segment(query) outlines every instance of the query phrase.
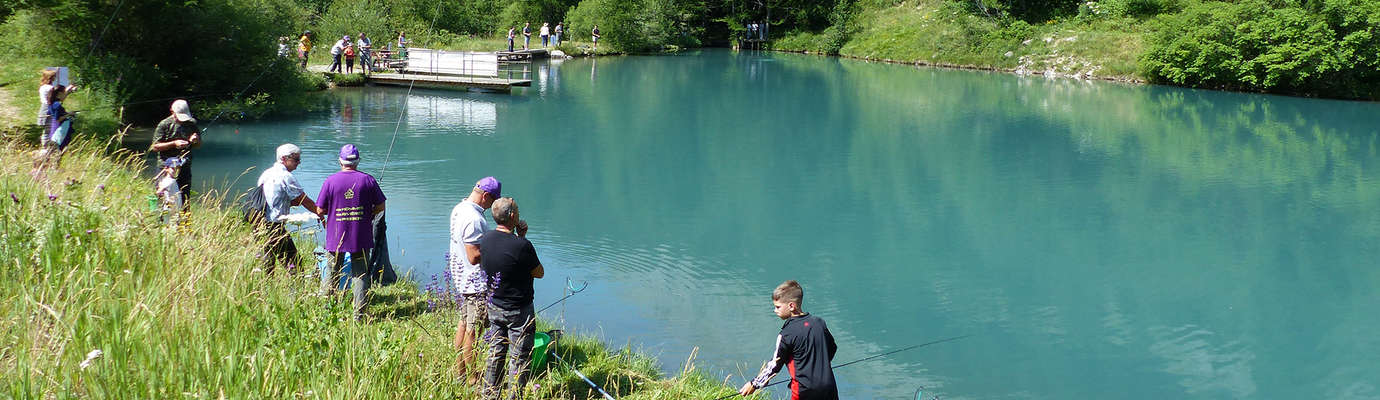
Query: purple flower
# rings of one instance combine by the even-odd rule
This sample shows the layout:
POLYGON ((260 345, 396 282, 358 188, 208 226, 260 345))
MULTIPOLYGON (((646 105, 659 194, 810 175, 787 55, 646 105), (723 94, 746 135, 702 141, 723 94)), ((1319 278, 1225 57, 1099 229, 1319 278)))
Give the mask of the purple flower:
POLYGON ((105 185, 103 184, 99 184, 97 187, 98 190, 103 191, 105 190, 105 185))
POLYGON ((95 231, 92 229, 88 229, 87 231, 86 229, 86 234, 91 234, 95 231))
POLYGON ((13 203, 18 204, 20 203, 20 199, 18 197, 15 193, 11 192, 10 194, 9 192, 10 198, 15 202, 13 203))
POLYGON ((48 199, 49 197, 50 201, 55 201, 58 197, 58 195, 49 193, 51 194, 48 194, 48 199))

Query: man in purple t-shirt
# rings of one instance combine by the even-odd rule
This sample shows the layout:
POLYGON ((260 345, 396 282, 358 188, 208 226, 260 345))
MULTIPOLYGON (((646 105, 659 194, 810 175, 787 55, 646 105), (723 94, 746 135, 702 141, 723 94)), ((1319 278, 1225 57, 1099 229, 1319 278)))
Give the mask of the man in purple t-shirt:
POLYGON ((326 220, 326 250, 331 253, 334 261, 331 275, 322 277, 322 292, 327 293, 333 291, 342 269, 344 256, 348 253, 351 259, 351 282, 356 320, 362 317, 365 304, 365 296, 370 284, 367 262, 367 251, 373 248, 372 222, 375 216, 383 212, 386 199, 375 179, 370 175, 357 170, 360 157, 357 148, 351 144, 345 144, 339 154, 342 170, 330 176, 324 181, 318 197, 318 206, 326 220))

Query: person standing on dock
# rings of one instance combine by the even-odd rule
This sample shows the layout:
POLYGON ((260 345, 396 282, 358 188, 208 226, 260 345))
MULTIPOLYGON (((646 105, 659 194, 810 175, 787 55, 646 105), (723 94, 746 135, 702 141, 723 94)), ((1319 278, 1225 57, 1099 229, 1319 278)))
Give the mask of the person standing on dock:
POLYGON ((154 132, 151 150, 157 152, 159 165, 163 165, 168 158, 179 157, 183 158, 183 163, 177 176, 176 180, 179 187, 184 211, 188 209, 189 205, 187 201, 190 193, 190 185, 192 174, 192 159, 191 150, 197 148, 201 145, 201 133, 190 111, 187 100, 179 99, 173 102, 170 108, 171 115, 160 122, 156 127, 154 132))
POLYGON ((359 32, 357 41, 358 53, 360 60, 360 65, 363 71, 366 75, 372 71, 372 42, 366 35, 364 32, 359 32))
POLYGON ((549 47, 550 32, 549 23, 544 22, 542 26, 539 31, 542 43, 543 48, 549 47))
POLYGON ((510 27, 507 34, 508 46, 508 51, 511 52, 514 50, 514 42, 516 34, 516 27, 510 27))
POLYGON ((531 34, 530 23, 525 22, 522 31, 523 36, 524 34, 524 50, 528 50, 530 47, 530 38, 531 34))
POLYGON ((535 332, 535 314, 533 306, 533 280, 544 277, 544 269, 531 242, 516 233, 521 221, 517 203, 509 196, 494 201, 492 211, 494 220, 498 225, 495 230, 485 233, 480 241, 480 252, 483 258, 482 268, 494 286, 489 304, 488 327, 489 354, 487 361, 482 399, 497 400, 503 391, 505 376, 511 376, 507 393, 508 400, 520 398, 528 377, 535 332))
POLYGON ((333 293, 344 265, 344 258, 348 254, 351 262, 350 269, 354 311, 355 320, 363 319, 366 303, 366 296, 371 280, 367 263, 368 251, 374 247, 372 223, 375 216, 385 211, 386 198, 374 177, 357 170, 360 159, 359 150, 352 144, 346 144, 341 149, 339 155, 341 171, 329 176, 323 183, 318 196, 320 215, 326 219, 326 236, 325 249, 331 254, 332 268, 329 274, 323 274, 321 290, 323 294, 333 293))
POLYGON ((266 244, 264 261, 266 265, 266 273, 272 274, 276 265, 281 264, 287 266, 290 274, 294 269, 294 263, 298 258, 298 250, 291 236, 287 230, 283 218, 290 214, 291 207, 300 205, 315 214, 321 214, 315 203, 305 192, 302 186, 291 173, 301 164, 301 151, 299 147, 289 142, 278 147, 275 154, 277 158, 274 165, 263 172, 256 183, 263 191, 266 207, 265 217, 267 222, 268 240, 266 244))
POLYGON ((596 25, 594 25, 592 31, 593 49, 597 51, 598 42, 601 36, 600 31, 596 25))
POLYGON ((563 23, 558 22, 554 29, 553 45, 559 48, 560 44, 563 31, 563 23))
POLYGON ((352 41, 350 41, 347 36, 345 45, 341 53, 345 56, 346 62, 345 66, 346 73, 353 73, 355 63, 357 56, 357 51, 352 41))
POLYGON ((329 67, 327 72, 341 72, 341 56, 350 39, 348 35, 345 35, 331 47, 330 51, 333 61, 329 67))
POLYGON ((493 177, 486 177, 476 182, 468 196, 454 207, 450 216, 450 235, 448 264, 454 287, 462 296, 460 307, 460 320, 457 327, 454 343, 460 352, 456 361, 459 376, 464 378, 468 375, 478 337, 487 323, 488 291, 481 265, 480 240, 488 228, 484 214, 501 195, 501 183, 493 177))

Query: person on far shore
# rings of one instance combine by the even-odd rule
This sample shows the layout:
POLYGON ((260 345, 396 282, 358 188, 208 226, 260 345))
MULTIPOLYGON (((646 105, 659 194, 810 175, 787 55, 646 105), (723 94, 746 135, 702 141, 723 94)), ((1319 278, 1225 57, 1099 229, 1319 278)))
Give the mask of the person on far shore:
POLYGON ((183 160, 176 180, 179 186, 184 212, 189 206, 187 200, 190 194, 190 185, 192 174, 192 155, 191 150, 201 146, 201 133, 193 116, 186 100, 179 99, 174 101, 170 107, 171 115, 160 122, 155 129, 150 150, 157 152, 160 166, 169 158, 180 156, 183 160))
POLYGON ((288 41, 288 36, 280 36, 278 40, 278 49, 277 56, 283 58, 288 57, 290 53, 291 47, 288 41))
POLYGON ((539 33, 542 43, 543 48, 549 47, 550 32, 549 23, 544 22, 542 26, 539 31, 539 33))
POLYGON ((309 53, 312 47, 311 34, 313 33, 309 30, 307 30, 300 36, 298 49, 299 53, 300 65, 301 68, 307 68, 309 53))
POLYGON ((372 71, 373 64, 372 59, 372 42, 366 35, 364 32, 359 32, 356 44, 361 67, 364 73, 367 74, 372 71))
POLYGON ((485 274, 496 284, 489 303, 488 330, 489 347, 482 398, 489 400, 497 399, 503 392, 505 376, 511 377, 508 383, 507 399, 519 399, 527 381, 535 332, 535 315, 533 307, 533 280, 544 277, 544 269, 531 242, 515 232, 521 221, 517 204, 512 197, 503 197, 493 203, 492 212, 497 228, 484 234, 480 241, 481 265, 485 274))
POLYGON ((559 22, 554 28, 553 45, 559 47, 560 45, 561 39, 563 32, 563 24, 559 22))
POLYGON ((349 36, 345 35, 330 48, 330 53, 333 59, 332 64, 328 67, 328 72, 333 72, 337 73, 342 72, 341 68, 342 64, 341 56, 350 40, 349 36))
POLYGON ((298 258, 298 250, 283 220, 290 212, 292 206, 301 206, 313 213, 320 215, 321 211, 307 194, 292 173, 301 164, 301 151, 299 147, 290 143, 279 146, 276 150, 276 159, 273 166, 265 170, 258 179, 257 184, 262 188, 267 209, 265 215, 269 235, 264 254, 264 261, 266 265, 266 273, 272 274, 277 264, 286 265, 290 274, 295 268, 295 263, 298 258))
POLYGON ((347 36, 345 45, 341 53, 345 56, 346 62, 346 66, 345 70, 348 75, 353 73, 357 52, 354 43, 348 39, 347 36))
POLYGON ((597 51, 598 42, 601 37, 601 35, 597 25, 594 25, 592 31, 593 49, 597 51))
POLYGON ((63 97, 75 90, 75 86, 68 86, 64 88, 54 83, 59 71, 55 69, 46 69, 41 72, 39 83, 38 93, 40 105, 38 112, 37 123, 43 130, 40 139, 40 145, 46 145, 49 139, 51 132, 52 119, 51 114, 51 106, 55 91, 61 91, 63 97))
POLYGON ((359 150, 352 144, 346 144, 341 149, 339 155, 341 171, 329 176, 323 183, 317 198, 319 215, 326 218, 326 237, 325 248, 331 255, 333 265, 329 274, 323 274, 321 290, 323 294, 333 293, 344 265, 344 256, 349 253, 351 260, 351 287, 353 295, 354 317, 357 321, 363 318, 371 275, 367 266, 368 251, 374 247, 372 227, 374 216, 385 211, 386 198, 373 176, 357 170, 360 159, 359 150))
POLYGON ((522 31, 524 38, 524 50, 528 50, 530 47, 530 42, 531 32, 530 23, 525 22, 522 31))
POLYGON ((837 350, 837 345, 824 320, 805 312, 800 308, 803 301, 803 289, 796 280, 786 280, 771 293, 775 315, 785 321, 777 338, 773 356, 754 379, 743 385, 738 394, 747 396, 767 385, 770 379, 778 373, 783 366, 790 365, 791 398, 803 400, 839 400, 831 362, 837 350))
POLYGON ((480 239, 488 230, 487 221, 483 215, 501 195, 501 183, 493 177, 485 177, 475 184, 466 198, 455 206, 450 215, 449 267, 454 287, 462 296, 460 307, 460 320, 457 327, 454 343, 460 352, 456 362, 459 376, 463 379, 470 375, 469 367, 472 363, 475 344, 487 323, 488 291, 481 265, 480 239))
POLYGON ((514 42, 516 34, 516 27, 510 27, 507 33, 508 51, 511 52, 514 50, 514 42))

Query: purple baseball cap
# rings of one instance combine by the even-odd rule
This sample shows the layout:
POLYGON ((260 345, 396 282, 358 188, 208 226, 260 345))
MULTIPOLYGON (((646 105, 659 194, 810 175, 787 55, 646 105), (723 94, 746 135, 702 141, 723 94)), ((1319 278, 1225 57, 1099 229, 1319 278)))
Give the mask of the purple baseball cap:
POLYGON ((346 161, 353 162, 359 160, 359 152, 357 148, 352 144, 346 144, 340 149, 339 157, 341 161, 346 161))
POLYGON ((501 196, 501 182, 491 176, 481 179, 476 185, 477 188, 489 194, 495 199, 500 198, 501 196))

